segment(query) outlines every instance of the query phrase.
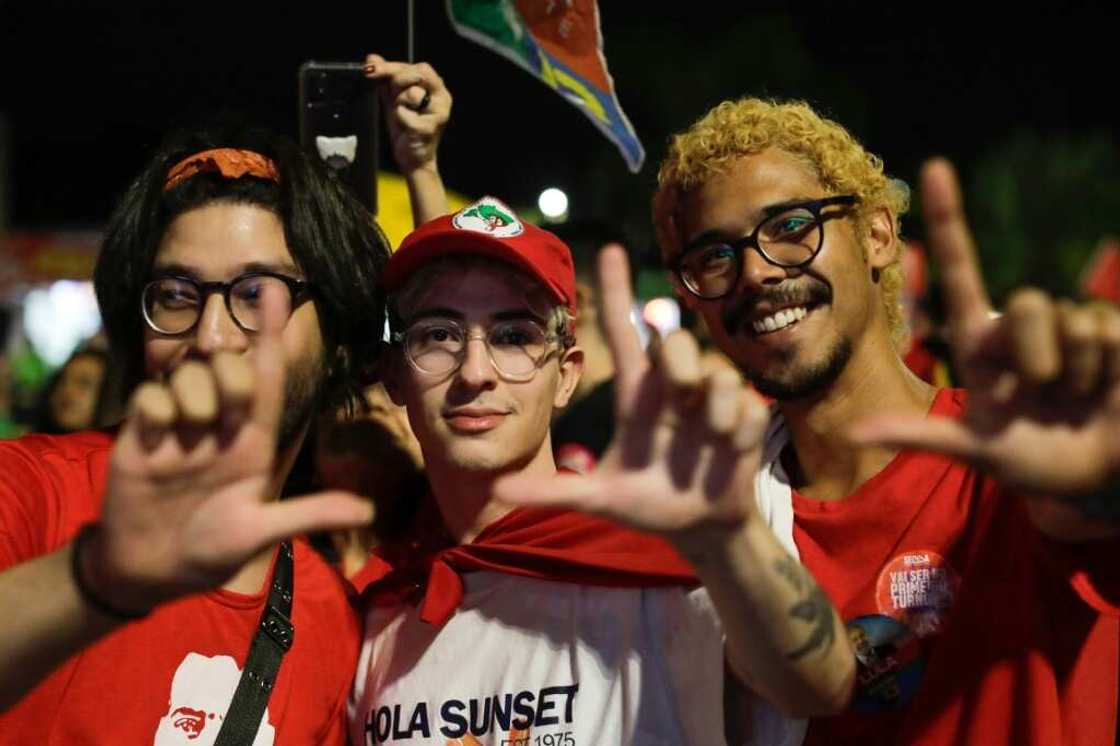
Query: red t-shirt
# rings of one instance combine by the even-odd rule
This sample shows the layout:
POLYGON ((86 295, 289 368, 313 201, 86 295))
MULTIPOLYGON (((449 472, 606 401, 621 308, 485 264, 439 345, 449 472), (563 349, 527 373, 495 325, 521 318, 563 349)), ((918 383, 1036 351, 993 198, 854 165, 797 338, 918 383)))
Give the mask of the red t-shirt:
MULTIPOLYGON (((947 744, 1086 745, 1112 744, 1116 731, 1118 657, 1120 653, 1120 576, 1116 541, 1063 545, 1045 538, 1031 523, 1022 501, 967 465, 933 454, 907 450, 853 494, 840 501, 816 501, 794 493, 795 539, 803 561, 827 592, 844 619, 860 660, 853 701, 847 713, 811 722, 806 744, 900 744, 930 746, 947 744)), ((937 416, 961 416, 965 399, 961 391, 941 390, 930 412, 937 416)))
MULTIPOLYGON (((188 597, 158 608, 147 618, 122 627, 70 659, 9 711, 0 715, 0 746, 95 744, 212 744, 238 680, 267 595, 264 589, 251 595, 219 590, 188 597)), ((294 541, 294 644, 284 658, 255 746, 346 744, 345 707, 355 670, 360 639, 359 621, 349 605, 343 581, 303 540, 294 541)), ((98 517, 112 443, 110 434, 94 432, 57 437, 35 436, 0 443, 0 569, 54 550, 69 541, 83 523, 98 517)))

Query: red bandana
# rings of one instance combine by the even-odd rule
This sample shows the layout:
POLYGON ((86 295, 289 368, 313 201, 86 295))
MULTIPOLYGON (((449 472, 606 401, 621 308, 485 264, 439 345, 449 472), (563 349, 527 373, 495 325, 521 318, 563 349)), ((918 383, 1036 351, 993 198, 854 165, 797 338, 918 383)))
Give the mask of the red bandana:
POLYGON ((472 543, 457 546, 413 544, 406 548, 389 549, 372 558, 353 580, 358 590, 375 605, 395 603, 422 595, 420 620, 440 626, 452 616, 464 596, 461 573, 486 570, 547 580, 603 587, 641 587, 694 586, 699 583, 690 565, 663 539, 627 529, 608 521, 575 512, 524 508, 516 509, 484 529, 472 543))

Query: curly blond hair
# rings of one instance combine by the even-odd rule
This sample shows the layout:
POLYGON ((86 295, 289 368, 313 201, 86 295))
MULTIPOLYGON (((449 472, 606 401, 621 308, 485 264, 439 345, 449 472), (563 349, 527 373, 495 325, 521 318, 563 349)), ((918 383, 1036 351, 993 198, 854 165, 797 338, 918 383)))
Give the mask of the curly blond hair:
POLYGON ((683 133, 674 136, 658 174, 658 187, 653 198, 653 217, 657 239, 664 257, 672 256, 680 247, 677 219, 682 197, 715 175, 726 172, 734 160, 772 148, 783 150, 809 167, 828 193, 858 195, 857 220, 865 234, 867 216, 885 206, 895 226, 896 259, 881 273, 880 286, 886 317, 896 349, 903 349, 909 336, 900 300, 904 281, 901 260, 903 249, 899 220, 909 207, 909 191, 904 184, 885 175, 881 159, 865 150, 861 144, 839 124, 819 115, 804 101, 782 102, 750 98, 720 103, 683 133))

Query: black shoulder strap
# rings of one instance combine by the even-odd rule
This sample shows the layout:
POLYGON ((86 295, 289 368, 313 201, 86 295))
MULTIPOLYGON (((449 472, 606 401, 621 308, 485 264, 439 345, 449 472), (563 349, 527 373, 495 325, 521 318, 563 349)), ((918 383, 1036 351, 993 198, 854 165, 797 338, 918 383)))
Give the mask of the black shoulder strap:
POLYGON ((256 634, 251 644, 241 677, 215 742, 215 746, 251 746, 258 730, 284 655, 292 645, 294 628, 290 619, 293 595, 293 554, 290 542, 283 542, 279 548, 275 562, 269 593, 256 634))

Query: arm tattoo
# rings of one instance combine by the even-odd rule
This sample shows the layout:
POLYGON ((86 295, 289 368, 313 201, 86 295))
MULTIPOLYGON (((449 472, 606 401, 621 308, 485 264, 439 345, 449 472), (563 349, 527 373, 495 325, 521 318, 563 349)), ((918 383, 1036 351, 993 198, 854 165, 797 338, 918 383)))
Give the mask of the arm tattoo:
POLYGON ((779 559, 774 563, 774 568, 783 579, 797 592, 799 599, 789 610, 789 616, 810 624, 812 628, 810 636, 801 646, 786 655, 791 660, 797 660, 818 649, 828 650, 835 641, 835 631, 832 611, 830 602, 826 595, 794 558, 786 556, 779 559))

